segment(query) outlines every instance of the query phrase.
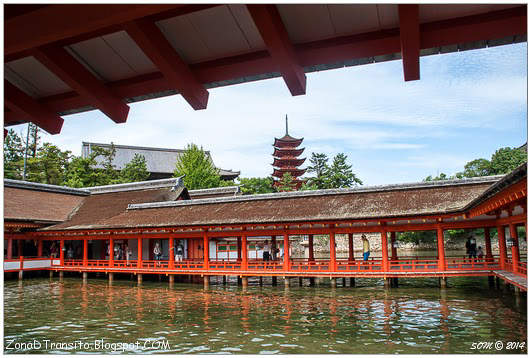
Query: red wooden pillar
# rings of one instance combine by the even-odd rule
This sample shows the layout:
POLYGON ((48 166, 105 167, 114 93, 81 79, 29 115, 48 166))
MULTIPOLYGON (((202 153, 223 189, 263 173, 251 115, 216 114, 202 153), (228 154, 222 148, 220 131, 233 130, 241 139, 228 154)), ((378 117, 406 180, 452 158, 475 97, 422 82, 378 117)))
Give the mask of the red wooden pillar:
POLYGON ((503 269, 505 268, 505 263, 507 259, 507 252, 505 234, 505 230, 504 226, 499 225, 501 226, 497 226, 498 238, 500 262, 500 268, 503 269))
POLYGON ((17 241, 17 245, 18 257, 23 256, 23 241, 24 240, 20 239, 18 240, 17 241))
MULTIPOLYGON (((271 243, 270 260, 274 259, 273 258, 273 248, 276 248, 277 246, 276 240, 276 236, 272 236, 271 239, 271 243)), ((277 257, 276 253, 274 257, 277 258, 277 257)))
POLYGON ((381 234, 382 248, 382 271, 388 271, 389 269, 388 247, 387 232, 386 230, 382 230, 381 234))
POLYGON ((284 234, 284 258, 283 269, 286 271, 290 270, 289 269, 289 236, 286 232, 286 234, 284 234))
POLYGON ((88 240, 89 239, 85 238, 83 240, 83 266, 86 266, 88 262, 88 240))
POLYGON ((114 242, 113 238, 110 238, 109 241, 109 266, 112 267, 114 266, 114 242))
POLYGON ((314 247, 313 234, 310 234, 308 239, 309 247, 309 261, 314 261, 314 247))
POLYGON ((332 232, 329 234, 330 250, 330 270, 332 271, 336 271, 336 255, 335 234, 336 233, 332 232))
POLYGON ((105 240, 101 240, 100 258, 101 260, 105 260, 106 254, 106 249, 107 241, 105 240))
POLYGON ((446 268, 445 252, 444 245, 444 231, 442 227, 443 226, 438 225, 437 228, 437 242, 438 262, 438 266, 439 270, 444 271, 446 268))
POLYGON ((512 239, 512 245, 511 249, 512 259, 512 268, 513 272, 517 272, 517 270, 519 263, 520 260, 519 247, 517 229, 515 224, 511 223, 509 226, 510 231, 510 235, 512 239))
POLYGON ((142 238, 138 238, 138 246, 137 251, 138 249, 137 256, 137 267, 140 268, 142 267, 142 238))
POLYGON ((13 255, 13 239, 11 238, 10 237, 7 241, 7 259, 12 259, 13 255))
POLYGON ((396 260, 398 259, 397 255, 396 240, 396 232, 394 231, 392 231, 390 235, 391 241, 391 260, 395 261, 396 260))
POLYGON ((149 239, 148 240, 148 248, 149 246, 148 255, 148 260, 154 260, 154 256, 153 251, 154 247, 153 246, 153 240, 149 239))
POLYGON ((353 235, 354 234, 350 233, 348 235, 348 261, 354 261, 354 257, 353 240, 353 235))
POLYGON ((174 268, 175 266, 175 254, 174 241, 175 241, 173 236, 170 236, 168 240, 169 240, 169 266, 170 268, 174 268))
POLYGON ((59 251, 60 251, 59 255, 60 261, 60 265, 63 266, 64 264, 64 254, 65 248, 64 243, 64 239, 62 239, 60 240, 60 244, 59 251))
POLYGON ((209 268, 209 242, 207 234, 205 233, 203 237, 203 252, 204 268, 207 269, 209 268))
POLYGON ((43 241, 40 237, 38 240, 37 246, 38 244, 37 249, 37 255, 38 257, 42 257, 43 253, 43 241))
POLYGON ((241 237, 237 237, 237 261, 241 262, 242 260, 242 244, 241 237))
POLYGON ((248 268, 248 260, 247 241, 247 236, 243 236, 241 237, 242 253, 242 269, 245 270, 248 268))
POLYGON ((491 260, 493 256, 492 255, 491 241, 490 234, 490 228, 486 227, 484 229, 484 238, 485 242, 486 258, 487 260, 491 260))

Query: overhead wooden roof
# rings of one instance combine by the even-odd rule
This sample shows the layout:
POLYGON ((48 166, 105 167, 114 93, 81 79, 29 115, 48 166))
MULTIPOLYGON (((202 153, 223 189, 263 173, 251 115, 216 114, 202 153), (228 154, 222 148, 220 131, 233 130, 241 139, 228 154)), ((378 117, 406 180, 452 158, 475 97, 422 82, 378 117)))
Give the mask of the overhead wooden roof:
POLYGON ((306 93, 306 73, 310 72, 403 58, 404 80, 420 79, 419 56, 467 50, 526 41, 527 5, 467 4, 429 4, 423 5, 359 4, 205 5, 166 4, 148 5, 85 4, 33 5, 6 4, 4 33, 5 73, 5 126, 32 121, 50 133, 59 133, 63 122, 60 116, 97 108, 118 124, 126 121, 130 102, 180 93, 195 110, 207 108, 210 88, 281 76, 293 96, 306 93))

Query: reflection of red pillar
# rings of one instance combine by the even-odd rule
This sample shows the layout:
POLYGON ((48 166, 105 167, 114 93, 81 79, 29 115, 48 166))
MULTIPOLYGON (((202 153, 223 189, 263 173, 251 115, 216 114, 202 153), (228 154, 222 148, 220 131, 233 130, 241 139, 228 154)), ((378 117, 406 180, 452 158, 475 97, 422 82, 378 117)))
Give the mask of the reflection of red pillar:
POLYGON ((500 266, 501 270, 505 268, 505 263, 507 259, 506 239, 505 238, 505 228, 501 225, 497 227, 499 246, 500 266))
POLYGON ((61 239, 60 241, 60 245, 59 249, 60 253, 60 265, 63 266, 64 264, 64 248, 65 250, 64 243, 64 239, 61 239))
POLYGON ((84 239, 83 240, 83 265, 86 266, 88 262, 88 239, 86 238, 84 239))
POLYGON ((309 261, 314 261, 314 249, 313 234, 310 234, 308 239, 309 247, 309 261))
POLYGON ((394 231, 390 233, 391 241, 391 260, 393 260, 393 261, 398 259, 397 255, 396 240, 396 232, 394 231))
POLYGON ((38 244, 37 249, 37 255, 38 257, 42 257, 43 253, 43 240, 39 238, 38 241, 37 246, 38 244))
POLYGON ((387 235, 387 231, 386 230, 382 230, 381 234, 382 248, 382 271, 388 271, 389 269, 388 247, 387 235))
POLYGON ((348 235, 348 261, 354 261, 354 257, 353 242, 353 235, 354 234, 350 233, 348 235))
POLYGON ((512 266, 513 272, 517 272, 517 269, 520 261, 519 248, 517 229, 515 224, 511 223, 509 226, 511 238, 512 238, 512 245, 511 249, 512 259, 512 266))
POLYGON ((237 260, 241 262, 242 258, 242 244, 241 237, 237 237, 237 260))
POLYGON ((203 237, 203 252, 204 268, 207 269, 208 269, 209 263, 209 242, 207 234, 205 233, 203 237))
POLYGON ((490 228, 486 227, 484 229, 484 237, 485 243, 486 257, 488 260, 493 258, 492 253, 490 234, 490 228))
POLYGON ((138 238, 137 240, 138 240, 137 258, 137 267, 141 268, 142 266, 142 238, 138 238))
POLYGON ((285 271, 289 270, 289 236, 288 234, 284 234, 284 269, 285 271))
POLYGON ((242 252, 242 269, 247 269, 248 258, 247 245, 247 238, 246 236, 242 236, 241 238, 242 252))
POLYGON ((170 268, 174 268, 175 267, 174 262, 175 264, 174 243, 174 239, 175 238, 171 237, 167 240, 169 240, 169 266, 170 268))
POLYGON ((11 239, 8 239, 7 254, 7 259, 12 259, 13 255, 13 239, 9 238, 11 239))
POLYGON ((442 226, 438 225, 437 228, 437 234, 438 262, 438 266, 439 270, 443 270, 444 271, 446 266, 445 261, 444 238, 444 232, 442 226))
POLYGON ((109 243, 109 266, 112 267, 114 266, 114 242, 113 238, 110 238, 109 243))
POLYGON ((335 234, 336 233, 332 232, 329 234, 330 250, 330 270, 332 271, 336 271, 336 257, 335 238, 335 234))

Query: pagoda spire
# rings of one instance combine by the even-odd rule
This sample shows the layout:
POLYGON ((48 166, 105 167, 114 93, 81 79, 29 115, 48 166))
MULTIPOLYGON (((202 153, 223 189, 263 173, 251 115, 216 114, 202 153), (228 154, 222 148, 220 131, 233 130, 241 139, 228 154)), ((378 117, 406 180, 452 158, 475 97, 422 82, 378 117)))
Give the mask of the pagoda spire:
POLYGON ((285 118, 286 125, 285 123, 286 129, 285 135, 287 136, 289 135, 288 132, 288 116, 286 113, 285 118))

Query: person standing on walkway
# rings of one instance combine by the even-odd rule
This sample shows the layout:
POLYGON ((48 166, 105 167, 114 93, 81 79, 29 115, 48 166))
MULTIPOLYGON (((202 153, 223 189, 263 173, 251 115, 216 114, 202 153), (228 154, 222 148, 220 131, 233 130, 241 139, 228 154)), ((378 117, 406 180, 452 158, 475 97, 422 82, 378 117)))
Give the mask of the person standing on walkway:
POLYGON ((366 261, 367 261, 370 255, 370 245, 368 240, 365 235, 366 234, 362 234, 363 250, 363 260, 366 261))
POLYGON ((269 261, 270 259, 270 246, 268 240, 266 240, 263 249, 263 261, 269 261))
POLYGON ((175 259, 176 257, 175 261, 183 261, 183 256, 184 252, 183 248, 181 244, 178 244, 176 250, 176 254, 175 259))
POLYGON ((160 247, 159 243, 157 242, 156 241, 155 246, 153 251, 155 258, 155 260, 161 260, 162 253, 160 247))

